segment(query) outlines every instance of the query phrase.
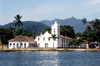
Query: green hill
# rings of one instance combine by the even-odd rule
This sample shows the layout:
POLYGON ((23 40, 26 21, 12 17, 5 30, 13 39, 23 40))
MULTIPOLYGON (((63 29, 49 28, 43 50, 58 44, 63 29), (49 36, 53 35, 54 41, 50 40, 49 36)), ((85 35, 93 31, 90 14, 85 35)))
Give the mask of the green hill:
MULTIPOLYGON (((27 31, 33 32, 37 34, 41 32, 44 27, 49 27, 43 23, 32 21, 23 21, 23 25, 19 28, 23 28, 26 32, 27 31)), ((9 28, 10 26, 14 26, 14 22, 10 22, 12 23, 9 23, 5 25, 0 26, 0 28, 9 28)))

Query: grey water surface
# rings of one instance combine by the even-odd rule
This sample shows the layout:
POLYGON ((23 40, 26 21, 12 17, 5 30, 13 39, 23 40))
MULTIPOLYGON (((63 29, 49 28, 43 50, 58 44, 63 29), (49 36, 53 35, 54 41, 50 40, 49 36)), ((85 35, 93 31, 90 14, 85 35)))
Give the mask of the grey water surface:
POLYGON ((0 66, 100 66, 100 52, 0 52, 0 66))

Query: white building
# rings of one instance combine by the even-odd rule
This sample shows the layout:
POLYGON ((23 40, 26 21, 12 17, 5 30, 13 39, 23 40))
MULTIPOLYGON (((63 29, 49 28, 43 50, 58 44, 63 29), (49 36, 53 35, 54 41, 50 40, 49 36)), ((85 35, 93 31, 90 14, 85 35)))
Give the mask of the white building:
POLYGON ((73 38, 65 37, 62 35, 60 35, 60 25, 57 24, 57 21, 55 21, 54 25, 51 26, 51 34, 47 32, 49 31, 46 31, 42 36, 42 32, 41 35, 37 36, 36 39, 36 40, 38 47, 48 47, 53 48, 64 47, 68 47, 68 42, 73 38), (55 37, 57 37, 55 40, 51 37, 55 35, 56 35, 55 37))
POLYGON ((34 39, 26 36, 14 36, 16 37, 8 41, 9 42, 8 47, 8 49, 19 48, 34 47, 38 47, 37 46, 34 40, 32 40, 34 39))

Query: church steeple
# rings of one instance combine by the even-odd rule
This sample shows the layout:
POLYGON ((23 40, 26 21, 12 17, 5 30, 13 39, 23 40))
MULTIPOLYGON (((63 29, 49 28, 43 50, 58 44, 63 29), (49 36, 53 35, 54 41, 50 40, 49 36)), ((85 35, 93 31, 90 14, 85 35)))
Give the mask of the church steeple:
POLYGON ((55 17, 55 21, 54 25, 57 26, 58 26, 56 19, 55 17))
POLYGON ((55 17, 55 21, 54 25, 51 26, 52 32, 50 33, 55 34, 58 36, 60 35, 60 25, 57 24, 57 21, 55 17))

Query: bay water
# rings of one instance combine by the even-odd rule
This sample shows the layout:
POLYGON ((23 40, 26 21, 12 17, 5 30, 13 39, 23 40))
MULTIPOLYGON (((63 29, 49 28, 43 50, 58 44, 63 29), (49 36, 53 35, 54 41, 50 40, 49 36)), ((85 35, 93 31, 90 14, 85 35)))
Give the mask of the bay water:
POLYGON ((77 52, 73 51, 75 52, 0 52, 0 66, 100 66, 100 52, 81 52, 75 51, 77 52))

